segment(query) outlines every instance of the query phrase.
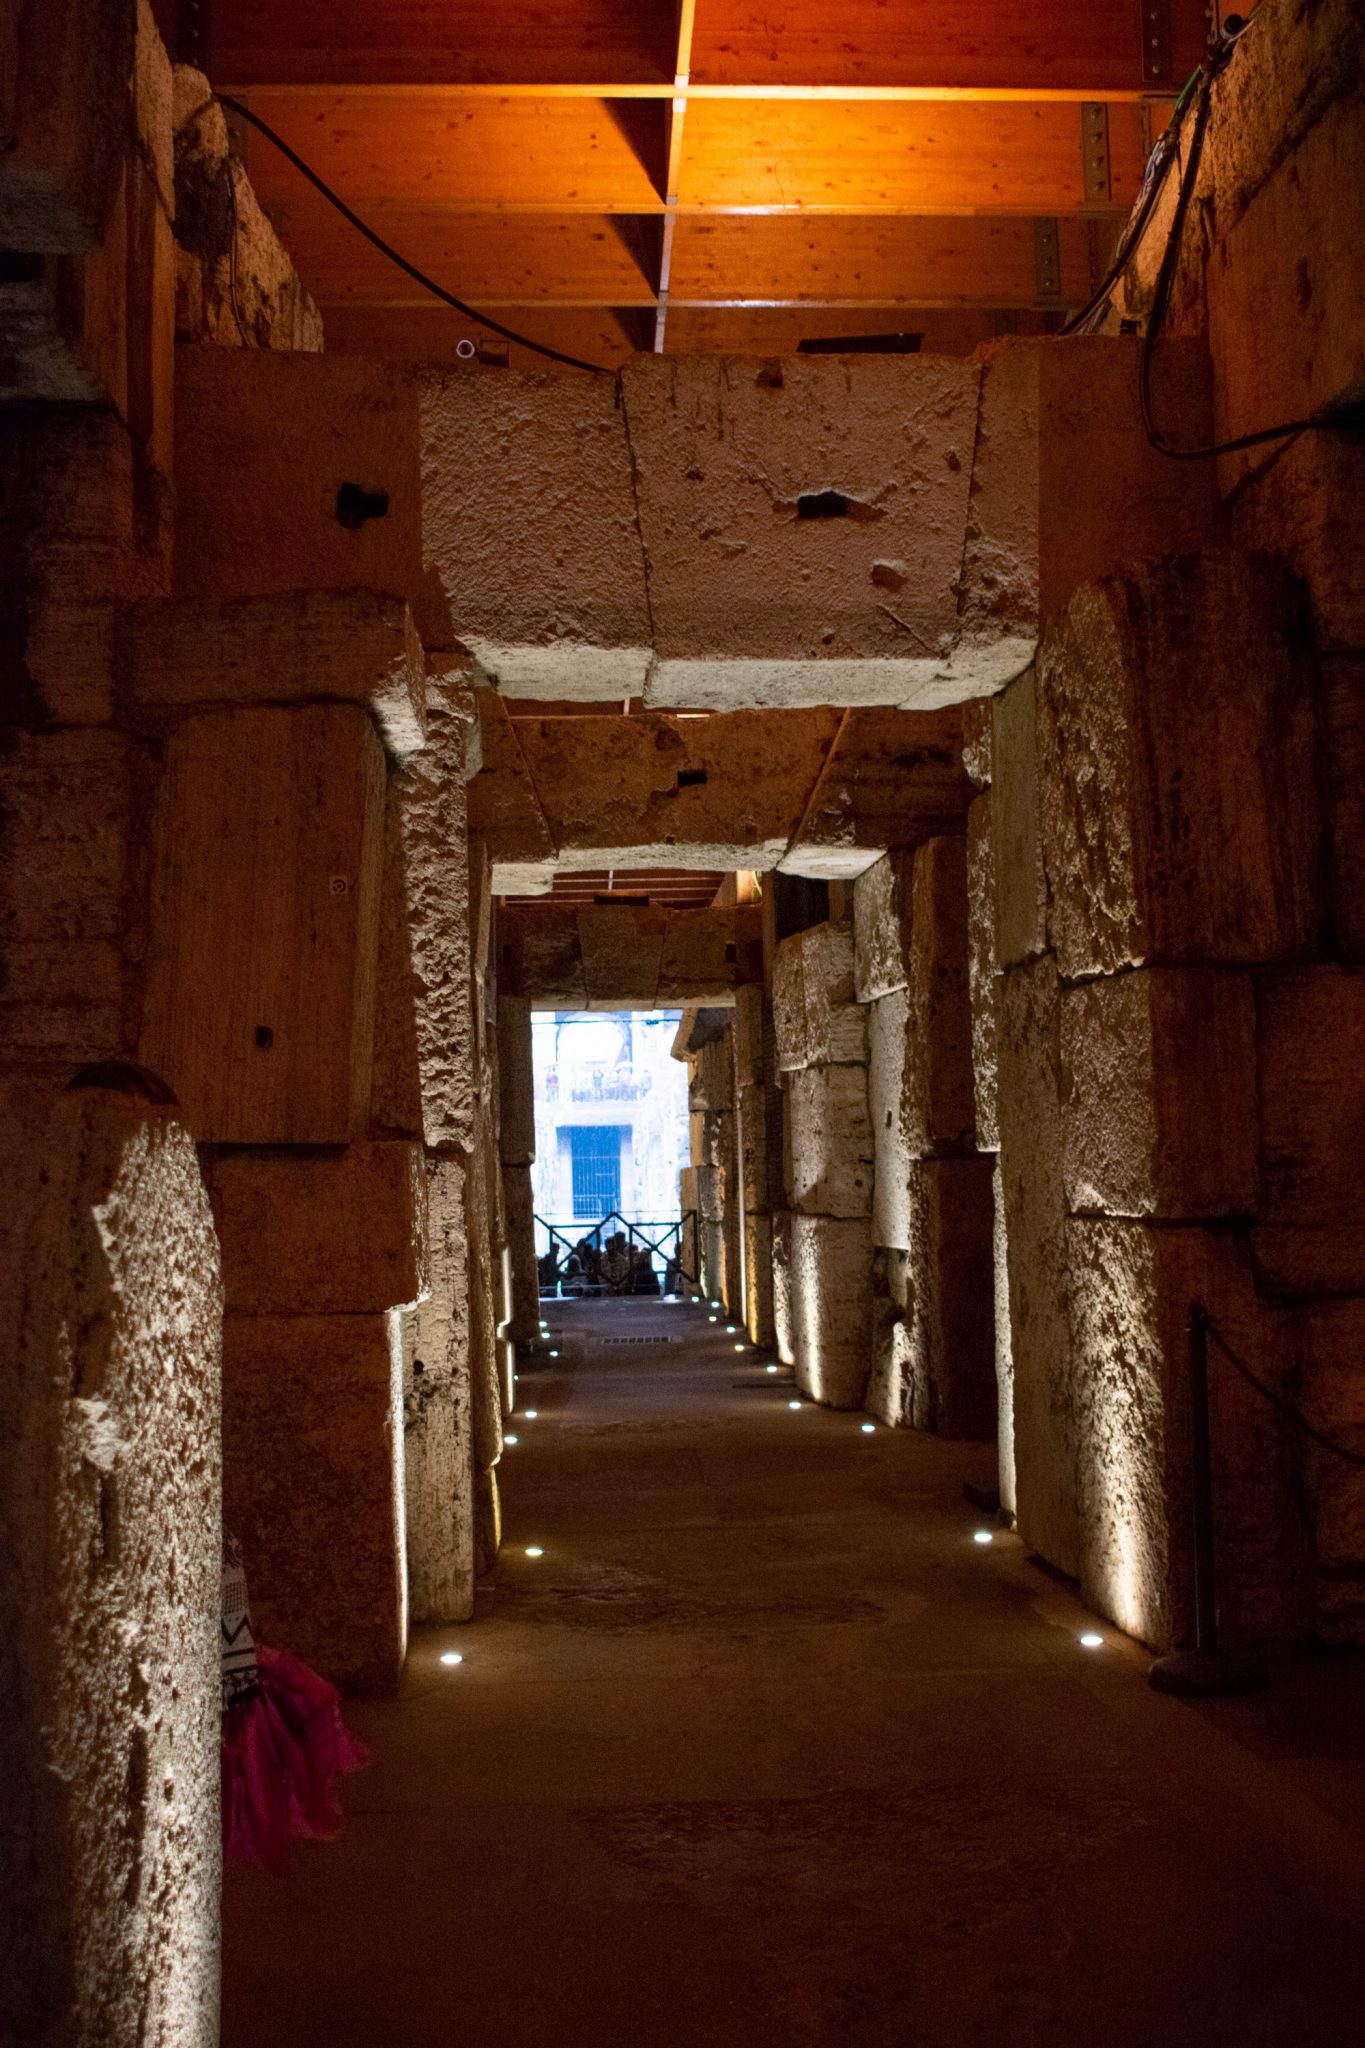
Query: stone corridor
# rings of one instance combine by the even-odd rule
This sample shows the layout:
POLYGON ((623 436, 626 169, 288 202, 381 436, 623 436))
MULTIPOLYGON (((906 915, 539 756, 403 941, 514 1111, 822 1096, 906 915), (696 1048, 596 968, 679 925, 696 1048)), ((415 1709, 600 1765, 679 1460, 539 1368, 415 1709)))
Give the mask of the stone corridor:
POLYGON ((736 2044, 738 2048, 946 2048, 989 2041, 1010 2048, 1222 2048, 1222 2044, 1346 2043, 1365 1994, 1365 1792, 1358 1769, 1359 1677, 1350 1659, 1285 1664, 1271 1695, 1193 1707, 1149 1692, 1144 1651, 1107 1628, 1093 1652, 1078 1641, 1095 1619, 1000 1528, 987 1548, 962 1484, 993 1477, 993 1449, 882 1428, 796 1399, 789 1375, 700 1304, 554 1303, 549 1336, 525 1359, 504 1465, 505 1544, 478 1592, 476 1625, 419 1632, 397 1697, 350 1709, 374 1760, 349 1786, 347 1829, 335 1845, 302 1850, 287 1886, 254 1871, 230 1871, 225 1904, 225 2048, 447 2048, 736 2044))

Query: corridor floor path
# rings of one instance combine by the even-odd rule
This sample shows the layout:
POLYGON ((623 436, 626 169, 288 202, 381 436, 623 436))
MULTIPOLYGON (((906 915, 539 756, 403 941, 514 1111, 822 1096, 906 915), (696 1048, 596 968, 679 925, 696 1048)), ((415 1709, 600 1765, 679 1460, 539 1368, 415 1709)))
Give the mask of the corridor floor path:
POLYGON ((348 1825, 337 1843, 304 1847, 287 1882, 233 1870, 226 1885, 225 2048, 966 2048, 1207 2048, 1365 2043, 1365 1675, 1360 1658, 1300 1659, 1281 1668, 1269 1696, 1193 1707, 1149 1692, 1144 1653, 1105 1627, 1097 1650, 1078 1641, 1094 1620, 1003 1531, 983 1545, 962 1484, 991 1475, 990 1452, 878 1428, 795 1401, 789 1378, 695 1305, 547 1304, 552 1336, 525 1373, 502 1474, 506 1545, 470 1625, 418 1633, 400 1696, 350 1710, 374 1762, 347 1786, 348 1825))

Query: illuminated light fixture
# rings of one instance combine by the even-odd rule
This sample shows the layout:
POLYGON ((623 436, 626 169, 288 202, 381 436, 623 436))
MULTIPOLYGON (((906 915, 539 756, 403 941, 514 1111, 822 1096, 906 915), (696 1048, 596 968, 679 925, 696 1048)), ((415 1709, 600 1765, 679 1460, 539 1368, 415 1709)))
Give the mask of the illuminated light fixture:
POLYGON ((736 1335, 737 1326, 731 1325, 727 1325, 727 1334, 736 1335))
POLYGON ((544 1555, 543 1548, 539 1546, 528 1546, 525 1550, 525 1555, 530 1558, 539 1558, 544 1555))
POLYGON ((994 1541, 992 1532, 984 1530, 976 1530, 973 1536, 973 1541, 980 1545, 989 1545, 994 1541))
POLYGON ((733 1348, 738 1353, 742 1353, 746 1348, 745 1342, 737 1342, 733 1348))
POLYGON ((1098 1632, 1085 1632, 1079 1638, 1080 1645, 1089 1649, 1094 1649, 1102 1646, 1104 1639, 1098 1632))
POLYGON ((503 1440, 505 1445, 514 1446, 519 1443, 519 1439, 517 1435, 513 1434, 506 1434, 503 1440))
POLYGON ((718 1319, 716 1315, 713 1314, 707 1317, 710 1323, 715 1323, 718 1319))
POLYGON ((789 1409, 794 1411, 799 1410, 802 1405, 800 1401, 793 1399, 788 1402, 789 1409))
POLYGON ((538 1419, 538 1410, 532 1409, 528 1409, 526 1412, 526 1419, 531 1420, 538 1419))
POLYGON ((866 1434, 875 1433, 875 1424, 868 1422, 864 1422, 860 1427, 861 1432, 866 1434))
POLYGON ((560 1354, 558 1349, 551 1349, 549 1353, 550 1357, 555 1358, 559 1357, 560 1354))
POLYGON ((770 1363, 765 1368, 767 1373, 774 1376, 779 1370, 778 1365, 774 1363, 770 1363))
POLYGON ((445 1666, 457 1666, 463 1663, 463 1654, 456 1651, 448 1651, 440 1655, 440 1663, 445 1666))
POLYGON ((722 1303, 718 1300, 714 1300, 709 1304, 714 1308, 720 1309, 722 1303))

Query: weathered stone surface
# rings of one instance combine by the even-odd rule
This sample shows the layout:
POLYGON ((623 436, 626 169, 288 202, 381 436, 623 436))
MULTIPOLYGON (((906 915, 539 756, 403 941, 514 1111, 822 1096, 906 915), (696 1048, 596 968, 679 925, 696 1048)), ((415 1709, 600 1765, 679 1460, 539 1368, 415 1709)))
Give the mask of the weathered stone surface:
POLYGON ((910 1214, 909 1182, 911 1161, 903 1114, 909 995, 904 988, 868 1005, 870 1059, 867 1074, 869 1116, 872 1128, 874 1167, 872 1234, 875 1246, 903 1250, 909 1248, 910 1214))
POLYGON ((714 1114, 731 1113, 735 1102, 735 1078, 731 1035, 728 1031, 722 1035, 709 1039, 700 1050, 695 1091, 696 1103, 714 1114))
MULTIPOLYGON (((1146 1223, 1076 1220, 1067 1225, 1077 1438, 1082 1597, 1126 1630, 1157 1647, 1189 1642, 1192 1623, 1187 1414, 1187 1321, 1192 1300, 1206 1303, 1227 1343, 1283 1398, 1293 1365, 1285 1319, 1257 1302, 1244 1247, 1234 1235, 1192 1226, 1163 1229, 1146 1223)), ((1308 1611, 1308 1550, 1294 1498, 1293 1429, 1211 1349, 1210 1368, 1220 1639, 1226 1647, 1284 1645, 1302 1634, 1308 1611)))
POLYGON ((261 597, 156 600, 132 606, 118 618, 117 650, 121 676, 135 713, 168 712, 194 705, 276 704, 313 700, 356 702, 369 710, 391 756, 403 759, 425 744, 427 686, 425 658, 409 609, 401 599, 366 590, 298 590, 261 597))
POLYGON ((1360 1053, 1365 1021, 1365 970, 1321 964, 1264 975, 1257 989, 1258 1079, 1261 1114, 1261 1203, 1253 1243, 1262 1278, 1276 1293, 1305 1296, 1365 1293, 1365 1179, 1361 1164, 1365 1142, 1365 1084, 1360 1053))
POLYGON ((800 935, 803 954, 802 984, 806 1011, 805 1037, 807 1064, 865 1064, 867 1057, 866 1013, 854 997, 852 927, 830 922, 812 927, 800 935))
POLYGON ((176 340, 222 346, 317 351, 323 347, 322 319, 271 222, 262 211, 243 165, 232 156, 225 115, 204 73, 184 64, 174 68, 174 221, 177 246, 176 340))
POLYGON ((904 854, 890 852, 863 873, 854 886, 854 992, 859 1003, 870 1003, 906 987, 912 896, 910 881, 911 860, 904 854))
POLYGON ((773 1344, 775 1335, 773 1291, 773 1232, 771 1215, 746 1212, 744 1219, 745 1293, 746 1324, 750 1343, 766 1348, 773 1344))
POLYGON ((869 1221, 794 1214, 791 1220, 790 1284, 792 1336, 797 1384, 810 1399, 835 1408, 859 1408, 864 1402, 871 1366, 871 1246, 869 1221))
POLYGON ((909 959, 907 1041, 902 1110, 907 1145, 919 1156, 974 1150, 976 1145, 970 998, 967 965, 967 900, 965 840, 942 838, 929 842, 914 855, 912 887, 912 935, 909 959))
POLYGON ((640 914, 628 907, 604 907, 578 910, 576 916, 579 944, 582 955, 588 1007, 651 1007, 655 1001, 663 942, 662 929, 650 930, 640 914))
POLYGON ((547 892, 552 883, 557 853, 540 797, 529 773, 516 724, 508 717, 497 691, 481 687, 473 692, 479 722, 481 768, 470 784, 468 795, 470 830, 486 842, 493 867, 494 894, 538 894, 547 892))
POLYGON ((993 701, 991 819, 996 885, 995 913, 997 957, 1001 970, 1034 958, 1047 949, 1047 879, 1044 869, 1040 822, 1036 673, 1031 667, 993 701))
POLYGON ((1255 1038, 1251 978, 1245 972, 1154 967, 1087 983, 1062 993, 1060 1018, 1063 1169, 1068 1207, 1074 1212, 1179 1218, 1251 1215, 1257 1195, 1255 1038))
MULTIPOLYGON (((1303 1477, 1316 1566, 1315 1615, 1316 1629, 1329 1643, 1365 1644, 1365 1470, 1305 1438, 1301 1443, 1303 1477)), ((1307 1423, 1339 1445, 1365 1457, 1365 1377, 1360 1368, 1365 1349, 1365 1303, 1358 1300, 1319 1305, 1299 1312, 1296 1347, 1303 1381, 1295 1404, 1307 1423)))
MULTIPOLYGON (((1002 687, 1026 669, 1042 629, 1080 586, 1138 558, 1206 545, 1220 537, 1220 513, 1212 465, 1176 464, 1153 450, 1143 432, 1139 388, 1140 340, 1070 336, 1061 348, 1051 340, 999 341, 980 352, 983 368, 979 431, 961 573, 958 666, 975 679, 973 694, 1002 687)), ((1161 346, 1156 365, 1166 431, 1187 445, 1207 442, 1211 427, 1208 362, 1199 343, 1181 342, 1161 346)))
POLYGON ((967 949, 968 983, 971 1014, 971 1047, 976 1143, 983 1152, 999 1149, 998 1110, 997 1019, 999 968, 995 921, 997 879, 992 821, 994 804, 990 790, 976 799, 969 810, 967 836, 967 949))
POLYGON ((1008 1237, 1002 1173, 998 1153, 993 1160, 992 1191, 993 1223, 993 1300, 997 1413, 998 1479, 1002 1510, 1013 1519, 1017 1516, 1017 1492, 1014 1408, 1014 1372, 1010 1306, 1008 1237))
POLYGON ((501 952, 499 986, 518 995, 535 1008, 577 1009, 587 1006, 587 988, 576 920, 559 906, 519 905, 514 912, 502 912, 499 922, 501 952))
POLYGON ((539 1283, 535 1243, 533 1193, 529 1166, 503 1164, 504 1216, 509 1259, 512 1311, 507 1334, 514 1343, 531 1343, 537 1337, 539 1317, 539 1283))
POLYGON ((778 1071, 786 1074, 801 1069, 809 1063, 803 934, 795 934, 778 944, 773 956, 771 997, 778 1071))
POLYGON ((641 356, 626 365, 623 408, 632 448, 658 658, 646 688, 648 702, 726 709, 734 704, 945 703, 965 693, 943 677, 950 674, 979 378, 976 366, 943 358, 789 359, 776 386, 755 363, 699 357, 655 361, 641 356), (849 517, 802 517, 802 498, 841 492, 849 517))
POLYGON ((994 1440, 998 1432, 992 1276, 992 1162, 986 1157, 917 1160, 911 1171, 909 1185, 911 1215, 907 1267, 906 1351, 902 1380, 908 1404, 901 1416, 887 1418, 958 1439, 994 1440))
POLYGON ((769 1213, 782 1203, 782 1096, 779 1090, 759 1084, 739 1090, 738 1123, 744 1213, 769 1213))
POLYGON ((491 679, 511 695, 557 699, 619 699, 642 694, 650 652, 649 612, 625 418, 610 380, 537 375, 471 376, 459 371, 427 380, 422 407, 423 487, 431 553, 462 638, 491 679), (497 490, 469 487, 475 477, 498 478, 497 490), (534 566, 534 573, 507 575, 510 561, 534 566))
POLYGON ((352 705, 308 705, 289 710, 244 710, 191 716, 171 735, 156 809, 150 956, 140 1058, 172 1086, 200 1142, 339 1143, 359 1133, 367 1113, 371 1065, 383 827, 384 760, 367 715, 352 705))
POLYGON ((498 1327, 500 1319, 500 1248, 496 1234, 496 1206, 493 1197, 500 1182, 486 1105, 481 1105, 476 1124, 476 1142, 466 1164, 464 1223, 468 1279, 470 1406, 474 1513, 473 1544, 476 1573, 490 1568, 500 1544, 501 1520, 495 1469, 502 1453, 503 1389, 498 1327))
POLYGON ((101 10, 93 20, 74 3, 54 8, 41 35, 19 35, 7 25, 5 126, 9 144, 0 173, 0 244, 17 250, 81 252, 98 245, 134 121, 137 14, 132 8, 101 10))
POLYGON ((1315 949, 1322 909, 1321 820, 1314 763, 1314 718, 1310 681, 1290 642, 1295 610, 1282 572, 1271 561, 1213 552, 1167 559, 1079 592, 1039 656, 1039 715, 1042 829, 1051 899, 1051 928, 1060 970, 1068 978, 1134 965, 1187 961, 1262 962, 1304 957, 1315 949))
POLYGON ((0 1039, 11 1056, 95 1060, 128 1052, 131 1032, 131 933, 139 868, 137 841, 148 767, 139 744, 110 730, 79 731, 7 734, 0 753, 0 1039))
POLYGON ((809 1067, 793 1075, 789 1091, 793 1172, 791 1196, 792 1208, 809 1215, 870 1218, 872 1211, 873 1155, 872 1131, 868 1113, 867 1071, 859 1065, 809 1067))
POLYGON ((665 916, 655 1001, 659 1005, 703 1001, 722 1004, 737 997, 740 976, 762 977, 761 911, 755 906, 670 911, 665 916))
POLYGON ((215 1239, 191 1140, 170 1114, 135 1095, 95 1089, 58 1094, 29 1077, 0 1095, 0 1470, 0 1696, 5 1732, 5 1798, 0 1804, 0 1946, 5 1978, 5 2017, 15 2043, 77 2041, 113 2048, 208 2048, 217 2040, 219 1843, 219 1361, 221 1306, 215 1239), (129 1784, 155 1787, 155 1797, 130 1803, 129 1784))
POLYGON ((450 1622, 470 1618, 474 1594, 474 1528, 468 1255, 464 1208, 465 1165, 457 1155, 428 1161, 428 1256, 431 1278, 429 1295, 414 1309, 410 1360, 406 1361, 404 1396, 404 1493, 409 1609, 413 1623, 450 1622))
POLYGON ((776 1075, 768 1071, 767 1040, 771 1025, 768 997, 761 980, 739 986, 735 993, 733 1028, 736 1082, 740 1089, 775 1081, 776 1075))
POLYGON ((1018 1527, 1025 1542, 1061 1570, 1076 1576, 1081 1565, 1076 1497, 1076 1444, 1067 1291, 1066 1207, 1062 1165, 1059 992, 1055 961, 1047 955, 1002 976, 999 1016, 1000 1159, 1006 1228, 1014 1379, 1014 1429, 1018 1527))
POLYGON ((972 790, 962 768, 959 707, 929 713, 866 708, 847 711, 788 851, 779 863, 783 872, 833 880, 858 878, 887 849, 914 847, 928 837, 958 829, 972 790))
POLYGON ((535 1097, 530 1004, 519 998, 499 995, 497 1012, 499 1092, 499 1152, 503 1165, 529 1166, 535 1157, 535 1097))
POLYGON ((384 1689, 397 1682, 406 1644, 403 1556, 402 1353, 399 1318, 390 1315, 262 1316, 229 1313, 224 1324, 223 1413, 223 1493, 225 1521, 244 1546, 257 1631, 266 1642, 285 1645, 339 1685, 384 1689))
POLYGON ((967 700, 960 708, 962 739, 962 769, 976 790, 983 791, 990 787, 993 771, 993 700, 984 696, 967 700))
POLYGON ((720 1135, 719 1120, 706 1110, 689 1114, 689 1163, 711 1165, 720 1163, 718 1150, 720 1135))
POLYGON ((796 1361, 796 1314, 794 1296, 793 1253, 793 1219, 789 1211, 779 1211, 772 1215, 772 1271, 773 1341, 779 1360, 790 1368, 796 1361))
POLYGON ((369 1314, 416 1302, 428 1291, 426 1180, 420 1147, 409 1142, 358 1142, 344 1148, 313 1151, 300 1148, 233 1150, 207 1159, 206 1173, 221 1245, 225 1294, 230 1310, 269 1315, 369 1314))
POLYGON ((738 709, 724 719, 679 719, 659 712, 624 718, 558 718, 516 721, 517 734, 563 866, 583 868, 695 866, 709 870, 768 869, 778 865, 808 805, 840 722, 836 712, 815 709, 796 714, 738 709))
POLYGON ((871 1340, 872 1362, 865 1401, 866 1411, 890 1427, 910 1426, 915 1407, 915 1391, 912 1380, 910 1334, 905 1305, 874 1286, 871 1308, 871 1340))

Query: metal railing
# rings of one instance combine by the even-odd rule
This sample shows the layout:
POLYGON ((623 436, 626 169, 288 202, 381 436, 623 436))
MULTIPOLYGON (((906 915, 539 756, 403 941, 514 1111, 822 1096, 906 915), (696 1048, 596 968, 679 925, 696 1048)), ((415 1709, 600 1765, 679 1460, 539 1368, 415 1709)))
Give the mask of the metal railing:
POLYGON ((697 1276, 685 1263, 683 1250, 687 1223, 697 1220, 693 1211, 671 1222, 631 1222, 615 1209, 589 1228, 579 1219, 556 1222, 535 1215, 534 1223, 549 1236, 549 1249, 537 1258, 541 1297, 559 1294, 624 1295, 674 1291, 667 1284, 671 1277, 695 1286, 697 1276), (621 1266, 615 1262, 607 1241, 618 1234, 626 1238, 631 1254, 621 1266), (654 1258, 664 1261, 662 1280, 655 1268, 654 1258))

